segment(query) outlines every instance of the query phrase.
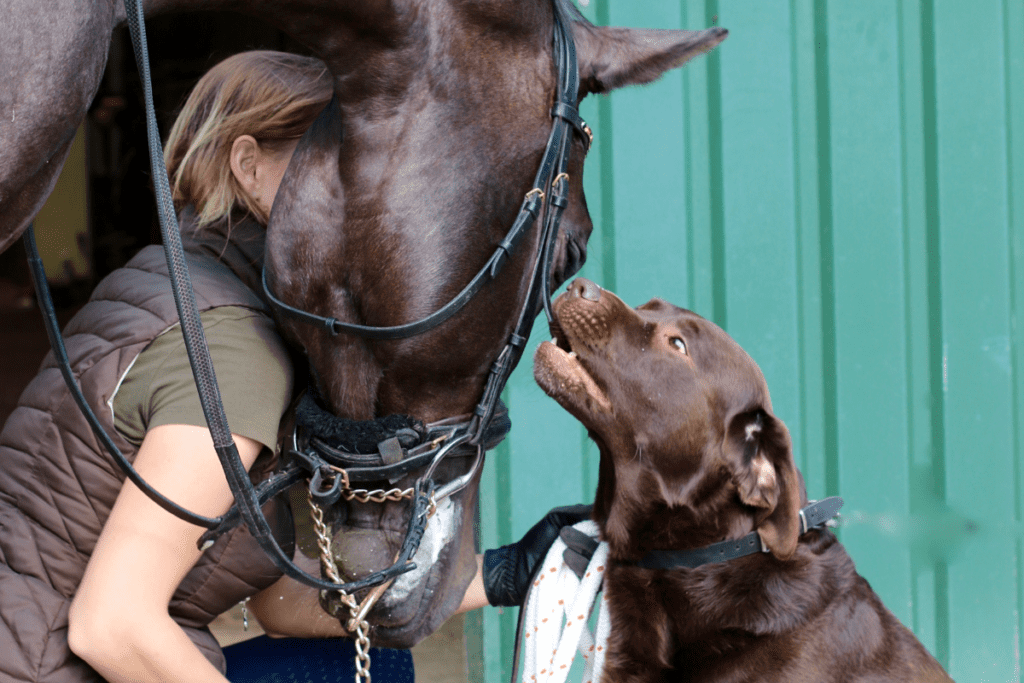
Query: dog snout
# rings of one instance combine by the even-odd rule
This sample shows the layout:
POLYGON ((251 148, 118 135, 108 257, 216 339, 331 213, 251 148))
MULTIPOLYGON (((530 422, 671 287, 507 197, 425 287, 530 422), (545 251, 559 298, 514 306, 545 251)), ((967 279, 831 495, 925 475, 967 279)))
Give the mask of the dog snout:
POLYGON ((576 278, 570 285, 567 290, 570 295, 594 302, 599 301, 601 297, 602 290, 600 286, 584 278, 576 278))

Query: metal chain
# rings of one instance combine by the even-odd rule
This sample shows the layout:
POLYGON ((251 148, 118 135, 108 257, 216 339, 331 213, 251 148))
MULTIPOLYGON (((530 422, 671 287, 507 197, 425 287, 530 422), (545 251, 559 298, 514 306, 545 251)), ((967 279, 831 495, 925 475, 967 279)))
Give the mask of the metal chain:
MULTIPOLYGON (((350 634, 355 631, 356 663, 356 683, 371 683, 370 664, 367 613, 393 581, 392 579, 370 591, 361 606, 352 595, 338 589, 340 602, 348 608, 350 615, 346 628, 350 634)), ((331 550, 330 535, 323 517, 323 509, 313 501, 311 491, 307 494, 322 565, 329 578, 335 583, 344 584, 331 550)), ((342 478, 342 495, 347 500, 356 500, 363 503, 370 502, 380 503, 414 498, 416 492, 413 488, 402 490, 396 488, 386 491, 382 490, 351 489, 347 472, 343 469, 331 466, 342 478)), ((437 502, 432 494, 425 518, 430 519, 437 511, 437 502)))
POLYGON ((347 501, 355 500, 361 503, 373 502, 378 503, 383 503, 387 501, 397 502, 406 499, 413 499, 416 491, 412 488, 402 489, 393 488, 389 490, 380 489, 372 490, 351 488, 348 474, 346 470, 332 465, 327 466, 342 477, 341 494, 347 501))
POLYGON ((370 491, 363 489, 343 489, 342 493, 342 497, 349 501, 354 500, 361 503, 365 503, 369 502, 380 503, 391 501, 397 502, 406 499, 412 499, 415 494, 414 489, 410 488, 403 490, 394 488, 387 491, 381 489, 370 491))
MULTIPOLYGON (((368 624, 364 616, 359 617, 359 605, 353 596, 339 590, 340 601, 348 607, 351 617, 348 626, 350 633, 355 630, 356 664, 355 683, 371 683, 370 662, 370 643, 368 635, 368 624)), ((311 515, 324 569, 332 581, 339 584, 344 583, 340 575, 330 547, 330 536, 323 520, 323 510, 309 497, 311 515)))

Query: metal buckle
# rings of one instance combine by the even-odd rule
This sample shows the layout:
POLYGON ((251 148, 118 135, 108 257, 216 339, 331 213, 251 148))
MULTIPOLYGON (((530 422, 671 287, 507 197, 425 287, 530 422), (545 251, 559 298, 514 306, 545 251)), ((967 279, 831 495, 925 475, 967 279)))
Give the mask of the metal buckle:
POLYGON ((594 139, 594 135, 592 130, 588 124, 584 121, 582 123, 582 127, 584 131, 588 136, 589 140, 588 149, 593 143, 594 139))

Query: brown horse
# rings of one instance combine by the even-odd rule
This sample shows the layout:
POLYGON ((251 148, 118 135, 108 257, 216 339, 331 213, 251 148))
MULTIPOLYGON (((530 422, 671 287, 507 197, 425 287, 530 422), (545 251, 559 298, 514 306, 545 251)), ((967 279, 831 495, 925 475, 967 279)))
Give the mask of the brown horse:
MULTIPOLYGON (((392 326, 416 320, 435 311, 459 291, 488 258, 507 231, 533 181, 550 129, 555 85, 552 0, 295 0, 255 3, 232 0, 153 0, 143 3, 147 13, 215 9, 249 13, 291 34, 325 61, 334 76, 336 99, 301 143, 275 201, 268 232, 268 274, 276 295, 297 308, 367 325, 392 326)), ((359 420, 397 413, 428 421, 469 412, 478 401, 491 365, 512 329, 529 287, 531 264, 540 243, 536 225, 504 270, 452 319, 425 334, 404 340, 375 342, 285 320, 286 333, 304 348, 324 399, 334 414, 359 420)), ((6 40, 0 44, 5 86, 0 95, 0 247, 5 247, 21 233, 50 190, 102 73, 110 30, 124 17, 116 0, 60 0, 45 7, 23 0, 8 7, 6 40)), ((406 647, 433 631, 454 611, 475 569, 472 524, 477 481, 440 506, 414 559, 420 568, 399 578, 370 614, 377 643, 406 647)), ((668 31, 595 27, 569 7, 579 63, 580 96, 651 81, 720 43, 726 30, 668 31)), ((347 578, 388 565, 406 530, 406 503, 353 505, 344 524, 336 527, 335 554, 347 578)), ((569 195, 552 269, 552 284, 561 283, 581 266, 592 227, 582 189, 583 143, 575 136, 568 171, 569 195)), ((441 482, 469 471, 469 461, 462 457, 443 464, 435 475, 441 482)))

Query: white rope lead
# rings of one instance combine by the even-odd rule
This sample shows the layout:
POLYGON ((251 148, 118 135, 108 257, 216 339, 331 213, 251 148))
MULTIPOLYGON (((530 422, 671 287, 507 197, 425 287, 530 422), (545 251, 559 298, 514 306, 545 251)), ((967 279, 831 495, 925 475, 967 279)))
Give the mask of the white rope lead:
MULTIPOLYGON (((596 633, 591 633, 588 624, 602 584, 609 548, 603 541, 599 544, 581 580, 562 560, 566 544, 560 538, 555 541, 544 560, 543 567, 529 594, 524 627, 524 657, 522 683, 564 683, 577 651, 585 658, 584 683, 600 681, 603 668, 610 625, 604 594, 600 598, 596 633)), ((576 529, 594 538, 599 536, 596 524, 588 520, 575 525, 576 529)))

